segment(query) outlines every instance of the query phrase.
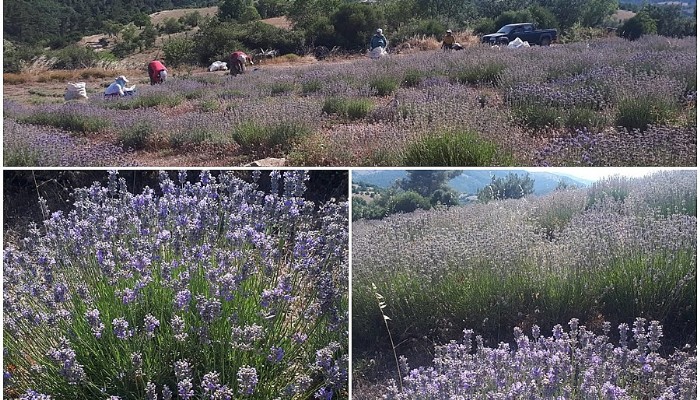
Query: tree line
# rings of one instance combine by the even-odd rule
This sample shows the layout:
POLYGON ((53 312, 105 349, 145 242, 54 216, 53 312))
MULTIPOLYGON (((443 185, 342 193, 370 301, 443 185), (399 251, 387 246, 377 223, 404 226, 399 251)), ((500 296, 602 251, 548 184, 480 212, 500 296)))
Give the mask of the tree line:
MULTIPOLYGON (((362 219, 381 219, 391 214, 413 212, 420 209, 427 210, 438 207, 449 207, 461 204, 459 193, 449 186, 448 181, 462 174, 462 171, 407 171, 407 177, 400 180, 387 189, 382 189, 360 182, 354 184, 352 202, 352 221, 362 219)), ((527 174, 510 173, 503 177, 492 176, 490 183, 478 191, 476 195, 479 202, 485 203, 496 200, 518 199, 534 193, 534 180, 527 174)), ((556 190, 564 190, 570 188, 562 180, 556 190)))

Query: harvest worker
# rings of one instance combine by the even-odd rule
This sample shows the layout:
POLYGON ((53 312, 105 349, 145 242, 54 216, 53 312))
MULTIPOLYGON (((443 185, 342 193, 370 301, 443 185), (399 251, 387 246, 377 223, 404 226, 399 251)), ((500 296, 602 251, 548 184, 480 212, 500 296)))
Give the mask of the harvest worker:
POLYGON ((157 83, 164 83, 166 79, 167 75, 167 69, 160 60, 155 59, 148 64, 148 72, 150 80, 151 85, 155 85, 157 83))
POLYGON ((387 45, 387 40, 383 33, 382 29, 378 28, 375 33, 372 37, 370 43, 370 51, 374 51, 375 48, 381 47, 382 49, 386 49, 387 45))
POLYGON ((454 45, 455 45, 455 38, 452 34, 452 30, 447 30, 446 33, 443 38, 442 45, 442 49, 445 50, 452 50, 454 45))
POLYGON ((115 77, 115 81, 110 84, 105 90, 104 95, 108 97, 112 97, 130 95, 134 94, 134 87, 127 88, 125 84, 129 82, 126 77, 122 75, 116 78, 115 77))
POLYGON ((250 65, 254 65, 252 58, 242 51, 234 51, 230 56, 229 61, 229 66, 231 75, 241 74, 245 72, 246 63, 250 63, 250 65))

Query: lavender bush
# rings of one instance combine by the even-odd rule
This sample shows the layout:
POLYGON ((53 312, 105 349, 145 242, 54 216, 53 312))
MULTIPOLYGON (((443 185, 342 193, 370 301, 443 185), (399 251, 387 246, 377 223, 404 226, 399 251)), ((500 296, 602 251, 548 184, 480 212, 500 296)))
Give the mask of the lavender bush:
MULTIPOLYGON (((578 43, 508 52, 477 45, 455 53, 427 52, 394 56, 380 60, 359 59, 349 63, 327 63, 290 67, 264 67, 236 77, 215 75, 174 77, 164 85, 140 88, 137 97, 121 100, 94 98, 88 104, 73 107, 65 105, 39 106, 4 104, 5 118, 45 126, 44 114, 67 114, 80 107, 80 114, 104 120, 110 137, 117 137, 135 121, 149 119, 157 129, 149 136, 150 148, 163 148, 163 144, 186 149, 188 144, 236 145, 231 133, 240 125, 307 127, 312 133, 275 151, 273 156, 290 156, 290 162, 302 165, 412 165, 411 145, 432 138, 435 132, 474 132, 481 143, 513 158, 492 160, 486 165, 582 165, 605 166, 630 165, 696 165, 697 146, 695 118, 697 90, 696 38, 672 39, 651 36, 632 42, 619 38, 594 39, 586 45, 578 43), (592 139, 584 143, 581 134, 592 139)), ((235 148, 237 158, 253 159, 256 151, 246 145, 235 148)))
POLYGON ((381 221, 358 221, 353 224, 353 344, 358 352, 391 348, 385 335, 376 334, 384 330, 383 320, 376 310, 375 292, 384 295, 394 341, 406 344, 453 340, 463 326, 473 326, 489 339, 497 342, 509 336, 510 327, 538 325, 547 330, 564 320, 579 318, 583 324, 606 319, 615 326, 638 317, 660 321, 666 328, 666 345, 671 347, 693 342, 696 332, 697 290, 697 174, 693 171, 672 171, 635 179, 622 178, 606 180, 588 189, 558 191, 546 196, 494 202, 390 216, 381 221))
POLYGON ((503 399, 568 399, 573 398, 586 400, 615 399, 690 399, 695 397, 697 388, 697 360, 695 351, 678 350, 666 357, 658 353, 663 332, 662 327, 657 320, 648 324, 644 318, 637 318, 631 326, 626 323, 619 324, 619 344, 615 345, 608 335, 612 325, 608 322, 602 322, 602 334, 596 334, 574 319, 570 319, 568 332, 560 325, 554 325, 551 338, 541 335, 539 326, 533 324, 530 337, 519 327, 514 328, 515 348, 504 342, 493 348, 485 346, 482 336, 474 336, 474 330, 465 329, 462 340, 436 347, 433 366, 414 369, 406 372, 402 391, 393 384, 384 391, 383 399, 441 399, 450 400, 474 398, 503 399))
POLYGON ((226 172, 216 178, 202 170, 199 182, 187 182, 184 171, 173 179, 162 171, 159 191, 147 188, 140 194, 128 193, 126 182, 111 171, 107 188, 98 184, 74 191, 75 205, 70 213, 55 212, 39 227, 18 245, 9 245, 4 251, 4 391, 24 399, 64 398, 119 399, 258 399, 339 398, 347 391, 347 262, 348 220, 346 203, 315 204, 303 198, 308 177, 304 171, 270 172, 270 192, 258 190, 259 171, 253 171, 254 183, 247 183, 226 172))

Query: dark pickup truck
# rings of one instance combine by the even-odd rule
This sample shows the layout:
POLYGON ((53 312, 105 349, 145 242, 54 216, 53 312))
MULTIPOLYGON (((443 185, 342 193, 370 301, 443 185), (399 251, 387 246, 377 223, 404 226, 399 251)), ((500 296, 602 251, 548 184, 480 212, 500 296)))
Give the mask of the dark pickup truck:
POLYGON ((500 44, 506 44, 518 38, 531 44, 537 44, 543 46, 547 46, 556 41, 557 37, 557 33, 556 29, 536 29, 532 23, 519 23, 517 24, 509 24, 504 26, 495 33, 482 36, 481 43, 500 44))

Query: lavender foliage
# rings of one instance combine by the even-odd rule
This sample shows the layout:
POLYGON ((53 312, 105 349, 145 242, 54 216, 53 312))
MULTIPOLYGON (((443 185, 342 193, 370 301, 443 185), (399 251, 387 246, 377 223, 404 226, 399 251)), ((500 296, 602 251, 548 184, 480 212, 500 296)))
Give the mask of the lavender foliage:
POLYGON ((303 198, 308 174, 302 170, 273 174, 284 180, 285 192, 268 193, 228 172, 215 176, 203 171, 198 182, 173 181, 168 173, 162 173, 159 190, 147 188, 137 194, 130 193, 117 171, 111 171, 108 186, 95 185, 74 191, 75 207, 69 212, 49 213, 41 229, 30 230, 32 236, 4 249, 4 363, 36 372, 8 381, 19 394, 31 389, 62 399, 76 395, 90 399, 94 387, 121 398, 274 398, 296 385, 297 396, 310 396, 321 388, 339 397, 347 392, 347 286, 348 204, 331 201, 320 205, 303 198), (329 368, 319 369, 316 362, 318 350, 332 348, 329 368), (304 376, 312 379, 308 385, 297 385, 304 376), (134 392, 136 381, 145 392, 134 392))
MULTIPOLYGON (((655 334, 643 332, 647 322, 638 318, 635 325, 638 332, 633 342, 615 346, 606 334, 597 334, 573 320, 569 323, 571 329, 563 333, 561 325, 555 326, 552 337, 525 334, 520 328, 514 328, 515 347, 503 342, 494 348, 486 347, 477 335, 475 348, 470 337, 466 336, 463 340, 436 347, 432 366, 413 369, 404 376, 402 391, 393 382, 385 391, 381 399, 462 399, 483 397, 493 399, 564 399, 573 398, 589 400, 650 398, 657 399, 676 398, 689 399, 694 397, 697 389, 697 359, 695 351, 678 350, 664 358, 647 344, 655 339, 655 334)), ((658 321, 651 321, 649 328, 659 332, 661 328, 658 321)), ((540 328, 535 325, 533 331, 540 328)))

